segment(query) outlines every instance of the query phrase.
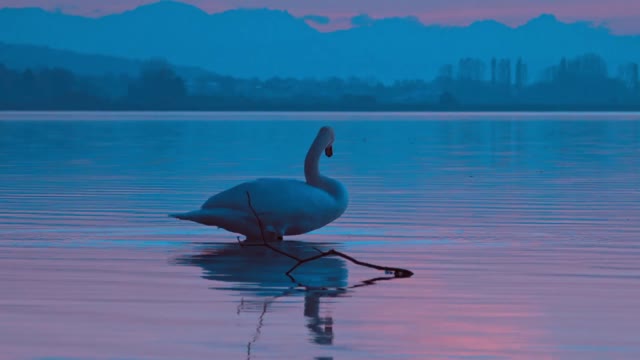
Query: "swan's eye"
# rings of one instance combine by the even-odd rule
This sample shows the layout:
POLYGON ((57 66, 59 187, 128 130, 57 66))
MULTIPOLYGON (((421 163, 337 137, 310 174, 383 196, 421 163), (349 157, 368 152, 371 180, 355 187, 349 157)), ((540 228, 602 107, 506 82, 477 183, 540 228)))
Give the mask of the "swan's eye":
POLYGON ((333 154, 333 148, 332 146, 328 146, 325 150, 325 154, 327 157, 331 157, 333 154))

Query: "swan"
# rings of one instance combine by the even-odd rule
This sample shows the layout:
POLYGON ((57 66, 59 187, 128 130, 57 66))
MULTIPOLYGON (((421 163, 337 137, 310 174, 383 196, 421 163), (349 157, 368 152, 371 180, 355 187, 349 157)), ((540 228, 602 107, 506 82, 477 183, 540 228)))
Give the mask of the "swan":
POLYGON ((187 220, 210 226, 216 226, 231 232, 244 235, 247 242, 263 241, 263 237, 260 227, 249 205, 247 193, 251 196, 251 203, 263 224, 264 240, 269 241, 283 240, 283 236, 304 234, 327 225, 341 216, 348 206, 348 193, 345 187, 338 181, 320 174, 319 163, 322 152, 328 157, 333 156, 333 144, 335 137, 333 129, 325 125, 319 131, 306 156, 304 164, 305 182, 293 179, 263 178, 243 183, 212 196, 197 210, 185 213, 169 214, 169 216, 182 220, 187 220))

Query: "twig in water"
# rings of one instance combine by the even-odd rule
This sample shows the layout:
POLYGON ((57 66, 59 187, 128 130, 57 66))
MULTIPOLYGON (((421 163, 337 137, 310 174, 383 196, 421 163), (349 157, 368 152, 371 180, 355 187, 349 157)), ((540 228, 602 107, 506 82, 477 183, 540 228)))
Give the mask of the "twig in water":
POLYGON ((247 359, 251 359, 251 349, 252 345, 256 343, 258 339, 261 334, 261 330, 263 326, 264 320, 265 315, 267 311, 268 304, 266 301, 263 305, 263 308, 260 316, 259 317, 258 325, 255 333, 251 340, 248 342, 247 347, 247 359))
POLYGON ((400 268, 382 266, 360 261, 346 254, 333 249, 326 251, 322 251, 314 247, 314 248, 320 254, 303 259, 288 253, 269 244, 264 235, 264 227, 261 220, 252 204, 250 193, 247 191, 248 204, 260 228, 262 240, 262 244, 252 244, 252 246, 264 246, 282 255, 297 261, 295 265, 285 273, 294 283, 298 283, 291 275, 292 272, 300 266, 304 264, 324 257, 333 256, 341 257, 357 265, 384 271, 393 274, 395 278, 407 278, 412 276, 413 272, 409 270, 400 268))
POLYGON ((414 274, 410 270, 399 268, 382 266, 360 261, 344 253, 332 249, 327 251, 306 259, 302 259, 287 272, 288 275, 297 268, 307 262, 319 259, 323 257, 332 256, 336 256, 341 257, 355 264, 366 267, 384 271, 392 273, 394 277, 401 278, 411 277, 414 274))

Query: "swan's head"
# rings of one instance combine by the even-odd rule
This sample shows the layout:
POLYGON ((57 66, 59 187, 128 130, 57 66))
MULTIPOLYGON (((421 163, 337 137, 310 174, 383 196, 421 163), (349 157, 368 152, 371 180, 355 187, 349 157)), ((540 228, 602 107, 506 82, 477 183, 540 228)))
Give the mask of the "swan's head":
POLYGON ((325 126, 320 129, 318 134, 317 139, 321 141, 321 143, 325 144, 325 155, 330 158, 333 154, 333 143, 335 139, 335 134, 332 128, 328 126, 325 126))

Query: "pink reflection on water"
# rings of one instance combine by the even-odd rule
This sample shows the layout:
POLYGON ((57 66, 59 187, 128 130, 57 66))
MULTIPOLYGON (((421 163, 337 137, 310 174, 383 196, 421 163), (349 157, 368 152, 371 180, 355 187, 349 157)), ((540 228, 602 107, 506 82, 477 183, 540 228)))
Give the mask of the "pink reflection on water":
MULTIPOLYGON (((512 244, 500 247, 485 247, 464 243, 410 247, 401 243, 386 245, 394 240, 363 235, 355 239, 350 253, 364 260, 408 267, 416 272, 415 277, 357 289, 348 296, 334 299, 320 298, 320 313, 332 318, 335 335, 334 349, 326 350, 339 356, 349 354, 351 358, 369 358, 373 354, 395 354, 396 358, 411 359, 481 356, 516 359, 599 359, 603 353, 588 350, 587 346, 612 348, 607 353, 618 359, 634 358, 621 351, 638 352, 635 336, 640 330, 634 305, 640 290, 632 285, 640 275, 640 269, 629 255, 636 250, 611 248, 604 253, 599 249, 561 243, 558 247, 540 246, 536 243, 512 244), (358 242, 378 242, 379 246, 358 247, 358 242)), ((4 285, 0 300, 0 316, 5 327, 0 330, 0 345, 8 358, 29 358, 54 355, 87 358, 137 357, 172 358, 203 358, 222 354, 232 358, 244 356, 245 347, 256 326, 256 314, 236 315, 240 300, 235 292, 210 290, 215 281, 203 280, 200 268, 167 266, 167 256, 179 250, 161 250, 61 248, 35 249, 16 248, 4 250, 0 264, 0 280, 4 285)), ((254 346, 258 355, 262 346, 272 346, 284 336, 288 353, 293 356, 310 351, 302 314, 302 303, 285 298, 274 300, 265 317, 263 334, 254 346)), ((369 270, 351 268, 350 283, 374 275, 369 270)), ((254 299, 257 304, 270 299, 259 296, 254 299)), ((333 236, 317 235, 320 240, 331 240, 333 236)))
MULTIPOLYGON (((347 338, 342 340, 346 346, 369 349, 373 352, 392 354, 398 358, 409 359, 474 357, 481 358, 545 359, 552 358, 545 347, 552 342, 547 332, 547 320, 538 305, 523 297, 511 302, 507 297, 496 298, 492 293, 483 291, 483 283, 477 282, 468 287, 459 285, 467 280, 470 273, 460 271, 466 268, 460 264, 449 264, 457 270, 453 273, 446 269, 439 269, 443 259, 439 256, 421 254, 415 257, 416 263, 401 261, 403 265, 416 270, 418 279, 400 280, 375 287, 370 287, 359 290, 359 301, 335 304, 334 317, 339 319, 353 312, 365 314, 361 323, 347 338)), ((454 254, 464 248, 438 247, 454 254)), ((378 261, 383 261, 384 255, 378 255, 378 261)))
MULTIPOLYGON (((430 256, 435 263, 430 274, 441 280, 446 279, 442 288, 435 288, 437 301, 424 303, 432 322, 439 317, 459 319, 458 321, 437 323, 436 329, 426 336, 429 346, 437 347, 446 340, 448 332, 456 333, 461 329, 475 329, 474 341, 465 344, 481 344, 457 349, 476 355, 485 351, 486 355, 501 356, 491 352, 491 341, 499 341, 502 356, 508 353, 507 358, 537 358, 598 359, 602 358, 631 359, 639 352, 636 336, 640 331, 635 301, 640 295, 640 288, 633 286, 640 277, 640 269, 634 260, 640 257, 639 250, 623 249, 604 252, 597 248, 546 248, 527 245, 493 248, 476 248, 444 246, 431 249, 430 256)), ((452 336, 450 340, 455 342, 461 340, 452 336)))
MULTIPOLYGON (((0 315, 3 325, 0 329, 1 358, 14 359, 61 356, 77 358, 109 358, 120 357, 172 359, 212 357, 215 351, 207 346, 216 323, 225 322, 231 324, 235 321, 233 305, 223 303, 229 299, 224 295, 215 309, 211 292, 199 277, 199 271, 191 268, 167 268, 165 253, 132 250, 60 249, 4 249, 0 269, 0 278, 4 288, 0 297, 0 315)), ((223 331, 214 331, 217 341, 231 344, 245 337, 241 327, 230 326, 223 331)), ((223 350, 234 358, 242 355, 243 349, 239 346, 223 350)))

